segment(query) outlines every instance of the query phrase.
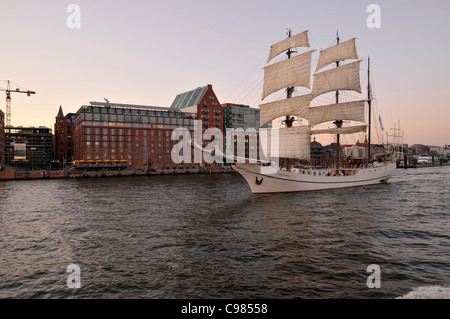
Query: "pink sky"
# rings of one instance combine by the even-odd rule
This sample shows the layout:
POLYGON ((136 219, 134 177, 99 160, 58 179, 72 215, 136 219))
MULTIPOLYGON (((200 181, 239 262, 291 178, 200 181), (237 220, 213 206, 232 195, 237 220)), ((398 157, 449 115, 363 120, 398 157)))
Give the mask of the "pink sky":
MULTIPOLYGON (((450 45, 448 40, 450 1, 375 1, 381 7, 381 29, 368 29, 366 22, 369 15, 366 10, 371 1, 350 0, 346 1, 279 1, 275 2, 242 0, 218 1, 197 0, 189 1, 42 1, 8 0, 0 2, 0 36, 2 43, 0 54, 0 80, 10 80, 22 89, 33 90, 38 93, 30 98, 20 94, 12 94, 12 125, 52 127, 60 104, 65 112, 76 112, 82 104, 107 98, 111 101, 169 107, 177 94, 211 83, 221 103, 244 103, 256 108, 260 104, 263 72, 270 45, 284 38, 287 26, 295 32, 309 30, 311 46, 319 51, 333 44, 337 28, 343 40, 356 37, 360 57, 364 59, 371 55, 377 112, 381 115, 385 128, 389 130, 400 120, 405 136, 404 143, 435 145, 450 144, 450 78, 449 67, 450 45), (65 11, 72 2, 81 7, 81 29, 70 29, 65 22, 70 14, 65 11)), ((0 93, 0 109, 5 110, 4 99, 0 93)), ((5 87, 6 82, 0 82, 0 87, 5 87)))

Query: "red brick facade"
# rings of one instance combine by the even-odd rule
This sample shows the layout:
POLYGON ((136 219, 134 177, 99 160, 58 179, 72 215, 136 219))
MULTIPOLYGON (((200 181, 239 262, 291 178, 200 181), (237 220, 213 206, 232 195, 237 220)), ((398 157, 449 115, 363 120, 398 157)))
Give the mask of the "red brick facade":
MULTIPOLYGON (((124 160, 128 161, 128 165, 133 169, 146 171, 179 168, 180 164, 174 163, 171 159, 171 150, 179 141, 172 141, 171 136, 173 129, 147 128, 124 127, 92 126, 84 125, 81 127, 77 128, 74 138, 74 155, 76 160, 93 161, 119 161, 124 160)), ((198 164, 185 164, 183 168, 198 168, 198 164)), ((193 161, 193 153, 192 151, 192 163, 193 161)))
POLYGON ((62 112, 62 108, 60 106, 60 110, 56 118, 56 121, 54 127, 54 134, 55 138, 54 147, 54 159, 62 163, 67 160, 72 159, 73 153, 72 137, 74 128, 72 120, 70 115, 64 116, 62 112))
POLYGON ((210 128, 217 128, 223 131, 223 109, 215 93, 212 88, 212 85, 208 85, 206 92, 197 107, 197 118, 202 121, 203 126, 203 130, 210 128))
MULTIPOLYGON (((172 160, 172 150, 179 140, 172 141, 171 137, 173 130, 180 127, 188 128, 193 138, 194 124, 195 120, 201 121, 203 132, 209 128, 216 128, 223 131, 223 109, 214 92, 211 85, 179 95, 181 97, 195 97, 195 102, 191 105, 186 105, 186 109, 168 108, 98 102, 91 102, 91 105, 84 105, 75 116, 74 125, 73 146, 74 160, 91 162, 112 161, 118 162, 127 161, 129 169, 140 170, 146 172, 180 168, 197 169, 202 166, 216 166, 215 163, 208 165, 204 163, 195 163, 194 152, 191 148, 191 163, 178 164, 172 160)), ((205 141, 203 145, 211 143, 209 141, 205 141)))

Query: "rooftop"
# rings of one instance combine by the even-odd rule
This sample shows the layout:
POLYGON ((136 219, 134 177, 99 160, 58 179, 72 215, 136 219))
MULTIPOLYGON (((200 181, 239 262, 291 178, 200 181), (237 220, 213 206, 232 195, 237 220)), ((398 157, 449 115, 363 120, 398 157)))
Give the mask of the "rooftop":
POLYGON ((167 111, 170 109, 166 107, 152 106, 139 105, 127 104, 114 103, 106 102, 96 102, 90 101, 90 106, 96 106, 114 108, 138 109, 144 109, 149 110, 147 109, 156 110, 163 110, 167 111))
POLYGON ((197 89, 193 90, 183 93, 177 95, 170 108, 179 110, 185 108, 193 106, 198 105, 206 93, 208 89, 208 85, 204 87, 198 87, 197 89))

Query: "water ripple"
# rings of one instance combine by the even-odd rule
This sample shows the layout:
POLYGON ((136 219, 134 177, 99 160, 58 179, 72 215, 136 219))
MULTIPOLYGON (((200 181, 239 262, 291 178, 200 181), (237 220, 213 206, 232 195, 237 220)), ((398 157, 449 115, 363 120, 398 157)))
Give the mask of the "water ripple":
POLYGON ((310 193, 262 195, 252 195, 238 175, 155 176, 142 178, 124 178, 5 182, 0 192, 0 298, 395 298, 401 296, 434 295, 435 290, 445 296, 448 288, 438 288, 429 292, 424 287, 447 287, 450 268, 450 212, 447 207, 450 200, 450 171, 448 167, 411 170, 400 170, 387 185, 310 193), (378 264, 381 269, 382 289, 375 290, 367 288, 367 265, 378 264), (67 289, 67 266, 73 263, 81 268, 81 289, 67 289))

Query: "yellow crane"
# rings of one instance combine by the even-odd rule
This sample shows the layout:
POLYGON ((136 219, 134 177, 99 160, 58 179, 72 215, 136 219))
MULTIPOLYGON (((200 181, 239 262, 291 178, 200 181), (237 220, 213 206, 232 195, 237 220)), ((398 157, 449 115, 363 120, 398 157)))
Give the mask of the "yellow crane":
POLYGON ((28 97, 32 94, 37 94, 33 91, 28 90, 26 91, 22 91, 18 88, 14 89, 16 90, 11 90, 10 87, 10 82, 11 81, 7 80, 7 87, 6 89, 0 88, 0 91, 5 91, 6 93, 6 126, 10 126, 11 124, 11 93, 26 93, 28 97))

